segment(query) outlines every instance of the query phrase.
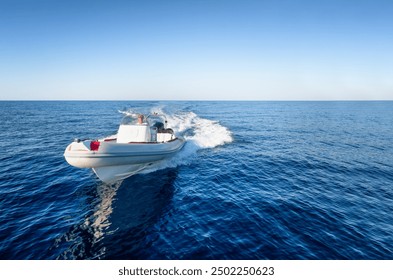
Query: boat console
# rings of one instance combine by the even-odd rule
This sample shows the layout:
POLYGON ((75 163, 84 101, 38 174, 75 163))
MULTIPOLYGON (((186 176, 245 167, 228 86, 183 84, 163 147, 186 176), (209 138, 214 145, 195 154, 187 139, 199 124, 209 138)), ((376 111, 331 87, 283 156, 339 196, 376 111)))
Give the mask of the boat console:
POLYGON ((157 143, 167 142, 172 140, 176 138, 172 129, 164 127, 167 122, 164 116, 156 114, 150 115, 146 117, 140 114, 134 114, 132 115, 128 115, 123 118, 119 127, 117 135, 117 143, 157 143))

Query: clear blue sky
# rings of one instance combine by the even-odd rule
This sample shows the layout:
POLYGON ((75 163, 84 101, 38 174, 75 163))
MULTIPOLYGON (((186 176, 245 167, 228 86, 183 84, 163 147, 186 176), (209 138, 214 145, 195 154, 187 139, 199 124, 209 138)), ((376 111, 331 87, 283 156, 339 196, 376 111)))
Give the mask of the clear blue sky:
POLYGON ((119 99, 123 100, 144 99, 229 99, 274 100, 385 99, 393 99, 393 1, 331 0, 297 1, 282 0, 168 1, 115 1, 81 1, 0 0, 0 99, 119 99))

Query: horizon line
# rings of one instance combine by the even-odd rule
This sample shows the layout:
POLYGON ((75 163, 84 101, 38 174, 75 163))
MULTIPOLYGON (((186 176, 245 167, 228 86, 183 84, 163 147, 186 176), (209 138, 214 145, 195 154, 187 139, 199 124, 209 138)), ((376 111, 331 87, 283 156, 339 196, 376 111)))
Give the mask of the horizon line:
POLYGON ((91 101, 96 102, 105 102, 134 101, 139 101, 144 102, 151 101, 155 101, 182 102, 180 101, 189 102, 248 102, 358 102, 370 102, 393 101, 393 99, 276 99, 278 100, 270 99, 215 99, 0 99, 0 102, 41 102, 39 101, 48 102, 58 101, 69 102, 87 102, 91 101))

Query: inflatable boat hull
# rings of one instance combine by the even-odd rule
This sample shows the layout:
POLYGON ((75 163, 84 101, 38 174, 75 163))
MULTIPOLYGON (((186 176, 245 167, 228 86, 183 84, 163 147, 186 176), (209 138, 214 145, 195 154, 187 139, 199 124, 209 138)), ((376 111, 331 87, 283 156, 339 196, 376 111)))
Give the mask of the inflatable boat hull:
POLYGON ((64 157, 70 165, 80 168, 91 168, 102 181, 109 183, 128 177, 142 170, 152 163, 169 158, 181 150, 185 143, 184 138, 176 138, 168 142, 126 143, 118 143, 115 141, 77 141, 68 145, 64 153, 64 157))

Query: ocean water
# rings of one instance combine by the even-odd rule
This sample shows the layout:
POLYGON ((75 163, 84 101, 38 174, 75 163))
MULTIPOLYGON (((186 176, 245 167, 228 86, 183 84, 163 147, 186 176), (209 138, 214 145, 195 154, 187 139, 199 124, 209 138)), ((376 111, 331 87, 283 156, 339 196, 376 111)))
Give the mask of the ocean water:
POLYGON ((0 102, 0 224, 0 259, 393 259, 393 102, 167 102, 163 101, 63 102, 6 102, 0 102), (170 126, 187 139, 184 149, 172 159, 155 165, 142 173, 112 185, 105 185, 99 181, 91 170, 74 168, 66 163, 63 156, 64 148, 75 138, 98 138, 116 133, 123 112, 130 110, 146 113, 157 111, 167 113, 170 126))

